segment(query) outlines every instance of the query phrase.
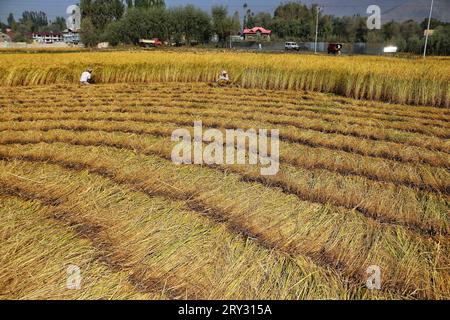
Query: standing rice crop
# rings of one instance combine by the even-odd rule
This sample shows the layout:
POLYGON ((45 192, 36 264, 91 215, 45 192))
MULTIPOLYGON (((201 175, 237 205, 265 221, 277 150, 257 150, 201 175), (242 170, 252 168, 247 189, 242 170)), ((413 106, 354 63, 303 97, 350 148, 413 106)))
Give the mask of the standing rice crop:
POLYGON ((228 70, 234 82, 246 88, 306 90, 334 93, 357 99, 379 100, 397 103, 446 107, 450 107, 450 63, 448 58, 431 58, 425 61, 399 58, 352 56, 336 58, 327 56, 208 52, 109 52, 49 54, 3 54, 0 63, 0 82, 8 86, 66 83, 78 83, 80 73, 89 66, 94 67, 96 82, 103 83, 138 82, 144 83, 161 82, 213 82, 222 68, 228 70))

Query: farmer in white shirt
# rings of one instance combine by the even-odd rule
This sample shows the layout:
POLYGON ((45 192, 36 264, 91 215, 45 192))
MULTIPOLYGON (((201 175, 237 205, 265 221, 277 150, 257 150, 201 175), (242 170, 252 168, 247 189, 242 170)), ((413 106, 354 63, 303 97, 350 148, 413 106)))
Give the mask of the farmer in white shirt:
POLYGON ((80 79, 80 83, 83 85, 88 85, 92 83, 92 79, 91 75, 93 70, 92 68, 88 68, 87 71, 83 72, 80 79))
POLYGON ((228 74, 226 70, 222 71, 219 77, 218 81, 218 85, 221 86, 231 84, 230 79, 228 74))

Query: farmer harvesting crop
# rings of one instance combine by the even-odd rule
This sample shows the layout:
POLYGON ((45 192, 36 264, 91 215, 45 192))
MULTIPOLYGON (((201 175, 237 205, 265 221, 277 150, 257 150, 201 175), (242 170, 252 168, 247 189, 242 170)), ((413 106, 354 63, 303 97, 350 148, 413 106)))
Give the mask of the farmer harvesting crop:
POLYGON ((92 68, 88 68, 87 71, 83 72, 80 79, 80 83, 84 85, 88 85, 93 83, 91 73, 92 75, 93 70, 92 68))
POLYGON ((230 83, 229 75, 228 75, 227 71, 223 70, 220 75, 218 81, 219 85, 225 85, 230 83))

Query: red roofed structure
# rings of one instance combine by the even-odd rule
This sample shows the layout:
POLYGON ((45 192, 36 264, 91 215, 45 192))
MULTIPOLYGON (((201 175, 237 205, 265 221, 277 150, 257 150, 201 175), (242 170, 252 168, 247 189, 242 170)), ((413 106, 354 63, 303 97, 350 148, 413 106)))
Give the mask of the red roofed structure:
POLYGON ((243 34, 245 40, 263 40, 270 41, 270 37, 272 32, 271 30, 268 30, 262 27, 253 27, 255 28, 248 29, 244 29, 243 34))

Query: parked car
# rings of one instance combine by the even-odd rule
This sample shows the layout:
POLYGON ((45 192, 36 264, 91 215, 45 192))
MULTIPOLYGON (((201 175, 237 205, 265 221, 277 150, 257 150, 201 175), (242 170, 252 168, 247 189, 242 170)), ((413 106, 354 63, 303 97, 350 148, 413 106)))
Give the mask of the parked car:
POLYGON ((300 46, 295 42, 286 42, 285 45, 285 50, 288 51, 298 51, 300 50, 300 46))
POLYGON ((332 54, 339 55, 342 53, 342 49, 343 45, 340 43, 330 43, 328 46, 328 54, 332 54))

